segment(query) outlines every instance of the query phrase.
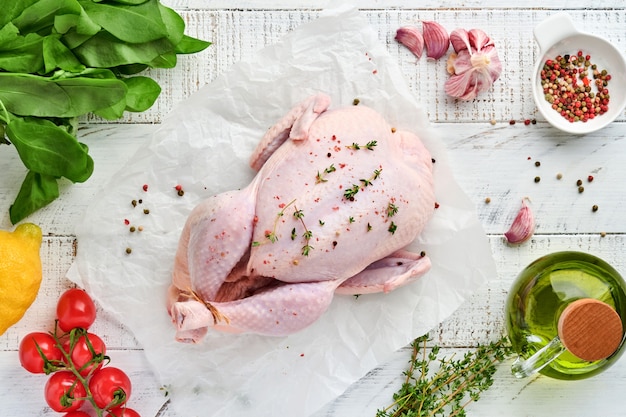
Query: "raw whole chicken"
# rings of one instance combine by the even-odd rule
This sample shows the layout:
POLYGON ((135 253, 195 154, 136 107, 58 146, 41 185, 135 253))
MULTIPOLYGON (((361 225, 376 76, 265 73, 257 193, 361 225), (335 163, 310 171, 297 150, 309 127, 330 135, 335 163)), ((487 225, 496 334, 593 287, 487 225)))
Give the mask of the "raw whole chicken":
POLYGON ((389 291, 412 282, 431 268, 430 259, 423 253, 412 253, 403 249, 419 235, 433 214, 435 206, 431 155, 416 135, 392 128, 376 111, 361 105, 329 110, 330 98, 322 93, 303 101, 269 129, 251 157, 250 165, 259 172, 247 187, 208 198, 192 210, 184 226, 175 258, 172 283, 168 296, 168 310, 180 342, 199 342, 209 329, 238 333, 245 332, 281 336, 301 330, 315 321, 326 311, 335 294, 362 294, 389 291))

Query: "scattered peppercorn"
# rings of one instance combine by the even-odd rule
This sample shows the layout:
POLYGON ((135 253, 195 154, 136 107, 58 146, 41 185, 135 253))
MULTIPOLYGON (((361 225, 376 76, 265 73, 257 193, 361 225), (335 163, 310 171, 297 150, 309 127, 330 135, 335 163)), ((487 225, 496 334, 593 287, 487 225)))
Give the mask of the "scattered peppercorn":
POLYGON ((127 253, 125 254, 130 254, 132 251, 133 250, 129 247, 127 247, 125 251, 127 253))
POLYGON ((582 180, 580 179, 578 179, 576 183, 577 186, 581 186, 582 184, 582 180))
POLYGON ((509 122, 510 125, 515 125, 516 121, 513 119, 512 118, 509 122))
POLYGON ((584 191, 584 187, 583 186, 579 186, 578 188, 578 192, 581 193, 585 192, 584 191))
POLYGON ((392 127, 391 130, 392 133, 394 133, 398 130, 394 127, 392 127))
POLYGON ((435 158, 431 158, 431 161, 433 164, 437 162, 436 161, 435 158))
POLYGON ((592 211, 595 212, 598 210, 598 205, 595 205, 595 203, 592 207, 592 211))
POLYGON ((491 125, 496 125, 497 121, 495 119, 491 119, 490 122, 491 125))
POLYGON ((147 192, 148 190, 148 185, 146 184, 144 184, 143 187, 142 186, 144 192, 147 192))
POLYGON ((557 173, 556 178, 558 179, 556 180, 561 180, 563 176, 562 173, 557 173))
POLYGON ((183 196, 184 194, 184 190, 181 189, 177 191, 178 196, 183 196))
POLYGON ((531 122, 533 125, 536 125, 537 122, 536 119, 532 119, 531 122))
POLYGON ((536 167, 538 167, 542 164, 541 163, 540 161, 536 161, 535 164, 536 167))
POLYGON ((434 207, 436 209, 438 209, 440 207, 439 203, 435 202, 434 207))
POLYGON ((137 206, 137 200, 132 200, 131 203, 132 206, 135 207, 137 206))
POLYGON ((601 232, 600 235, 602 238, 606 237, 606 232, 601 232))
POLYGON ((356 97, 353 101, 353 105, 355 105, 355 106, 359 104, 360 102, 361 101, 357 98, 356 97))
POLYGON ((149 209, 145 209, 144 208, 143 213, 147 215, 148 214, 150 213, 149 209))
POLYGON ((492 201, 491 200, 488 196, 486 199, 485 197, 485 203, 488 204, 492 201))
POLYGON ((130 232, 135 232, 136 228, 133 226, 132 225, 129 229, 130 232))
POLYGON ((525 125, 527 126, 531 124, 531 120, 529 119, 525 119, 524 122, 525 125))
POLYGON ((140 232, 144 230, 143 226, 138 226, 137 230, 140 232))
POLYGON ((127 219, 124 219, 124 223, 125 225, 129 225, 130 223, 131 222, 127 219))
POLYGON ((421 251, 420 256, 422 257, 426 256, 426 255, 425 251, 421 251))
POLYGON ((540 178, 541 177, 537 176, 534 178, 534 182, 536 183, 540 182, 540 178))
POLYGON ((594 179, 595 178, 591 175, 589 175, 587 179, 588 182, 592 182, 594 179))

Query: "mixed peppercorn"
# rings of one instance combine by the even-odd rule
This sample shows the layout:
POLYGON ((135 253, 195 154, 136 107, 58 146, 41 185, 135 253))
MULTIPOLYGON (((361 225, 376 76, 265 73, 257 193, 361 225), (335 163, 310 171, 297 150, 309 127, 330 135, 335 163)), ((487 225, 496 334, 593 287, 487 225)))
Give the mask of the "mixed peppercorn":
POLYGON ((559 55, 553 59, 547 59, 541 71, 541 83, 545 99, 550 103, 552 108, 570 122, 587 121, 607 112, 610 99, 608 84, 612 76, 605 70, 598 69, 597 65, 591 63, 591 55, 585 55, 580 49, 576 54, 568 55, 559 55))

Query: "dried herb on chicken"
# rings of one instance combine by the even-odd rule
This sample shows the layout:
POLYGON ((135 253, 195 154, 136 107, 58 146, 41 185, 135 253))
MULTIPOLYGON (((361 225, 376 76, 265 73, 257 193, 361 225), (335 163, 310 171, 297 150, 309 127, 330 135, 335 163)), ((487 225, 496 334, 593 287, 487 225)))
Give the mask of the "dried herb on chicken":
POLYGON ((439 358, 440 347, 436 345, 427 351, 428 335, 415 339, 412 343, 412 353, 409 369, 403 373, 406 378, 401 388, 393 395, 394 403, 385 408, 377 411, 376 417, 466 416, 465 407, 470 403, 479 399, 481 393, 488 389, 494 383, 493 376, 496 371, 496 365, 512 355, 512 348, 506 337, 468 352, 460 359, 454 360, 454 356, 439 358))

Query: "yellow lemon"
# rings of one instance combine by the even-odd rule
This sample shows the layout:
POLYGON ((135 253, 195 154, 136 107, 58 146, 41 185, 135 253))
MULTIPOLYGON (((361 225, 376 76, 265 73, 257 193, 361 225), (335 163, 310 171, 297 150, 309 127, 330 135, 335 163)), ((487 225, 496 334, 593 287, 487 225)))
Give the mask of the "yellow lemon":
POLYGON ((42 270, 40 254, 40 250, 42 239, 42 233, 40 227, 31 223, 23 223, 15 228, 13 232, 0 230, 0 336, 4 333, 8 328, 19 321, 34 301, 38 293, 42 278, 42 270))

